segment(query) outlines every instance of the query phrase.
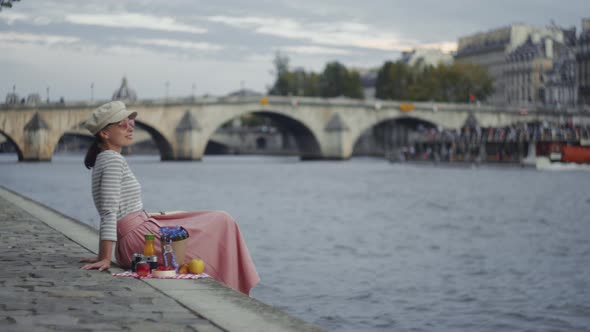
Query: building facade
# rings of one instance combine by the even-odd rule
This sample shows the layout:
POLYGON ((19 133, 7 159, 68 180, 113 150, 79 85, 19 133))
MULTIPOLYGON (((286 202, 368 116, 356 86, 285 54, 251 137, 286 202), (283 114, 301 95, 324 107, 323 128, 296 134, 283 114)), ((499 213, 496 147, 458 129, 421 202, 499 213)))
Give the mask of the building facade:
POLYGON ((505 99, 508 104, 516 104, 521 105, 536 104, 544 101, 544 93, 542 88, 544 81, 544 73, 548 71, 552 68, 552 47, 548 45, 551 41, 535 43, 530 39, 522 45, 517 48, 506 56, 506 63, 504 67, 503 76, 505 99))
POLYGON ((561 42, 556 40, 552 37, 535 38, 534 35, 528 38, 526 42, 507 55, 503 78, 505 90, 505 99, 507 104, 525 106, 549 106, 554 109, 563 107, 574 106, 576 101, 575 59, 574 55, 575 37, 575 29, 562 31, 563 37, 561 42))
POLYGON ((590 17, 582 20, 582 31, 579 37, 576 49, 577 82, 578 90, 578 100, 580 104, 586 105, 590 105, 590 17))
MULTIPOLYGON (((510 26, 459 38, 457 52, 455 56, 455 61, 472 63, 480 65, 486 69, 494 82, 494 92, 486 101, 493 104, 505 104, 508 102, 507 97, 507 83, 504 74, 506 70, 506 57, 529 40, 537 44, 542 38, 548 37, 555 41, 563 43, 563 31, 552 27, 546 28, 538 28, 523 24, 514 24, 510 26)), ((528 92, 521 92, 528 101, 528 92)))
POLYGON ((566 46, 562 52, 558 53, 552 65, 552 69, 547 72, 545 76, 545 104, 555 109, 569 108, 576 105, 578 98, 578 88, 576 82, 576 60, 574 51, 574 47, 566 46))

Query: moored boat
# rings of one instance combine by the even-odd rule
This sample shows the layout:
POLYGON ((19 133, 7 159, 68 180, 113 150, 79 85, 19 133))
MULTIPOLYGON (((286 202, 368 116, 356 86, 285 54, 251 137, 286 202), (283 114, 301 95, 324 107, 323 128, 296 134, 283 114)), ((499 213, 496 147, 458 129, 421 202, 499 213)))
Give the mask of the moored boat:
POLYGON ((578 146, 573 146, 563 145, 561 148, 561 162, 580 163, 590 163, 590 147, 578 146))
POLYGON ((537 156, 535 165, 538 170, 553 170, 557 171, 566 170, 590 170, 590 146, 584 146, 584 144, 577 146, 557 143, 553 143, 549 147, 550 152, 548 156, 537 156))

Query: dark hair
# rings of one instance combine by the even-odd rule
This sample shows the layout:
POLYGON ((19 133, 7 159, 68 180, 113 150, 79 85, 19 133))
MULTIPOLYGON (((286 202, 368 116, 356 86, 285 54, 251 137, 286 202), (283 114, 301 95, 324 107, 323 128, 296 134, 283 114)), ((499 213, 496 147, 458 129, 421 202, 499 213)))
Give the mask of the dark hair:
POLYGON ((101 142, 101 140, 98 133, 95 135, 95 139, 94 141, 89 148, 87 152, 84 160, 84 164, 87 169, 91 169, 95 164, 97 156, 101 151, 99 145, 101 142))

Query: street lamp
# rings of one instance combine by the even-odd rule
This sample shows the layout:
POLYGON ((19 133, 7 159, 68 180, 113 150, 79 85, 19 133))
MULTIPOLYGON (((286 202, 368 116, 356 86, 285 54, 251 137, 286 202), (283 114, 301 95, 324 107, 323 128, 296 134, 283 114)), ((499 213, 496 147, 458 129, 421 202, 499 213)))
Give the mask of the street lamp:
POLYGON ((90 89, 91 87, 91 102, 95 101, 94 100, 94 82, 91 82, 90 89))

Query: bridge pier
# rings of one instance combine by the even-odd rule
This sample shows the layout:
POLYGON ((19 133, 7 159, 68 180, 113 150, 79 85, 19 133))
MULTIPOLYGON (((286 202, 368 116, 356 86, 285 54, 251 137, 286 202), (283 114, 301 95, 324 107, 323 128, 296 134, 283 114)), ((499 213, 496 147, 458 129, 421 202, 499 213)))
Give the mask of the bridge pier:
POLYGON ((346 160, 351 158, 353 148, 350 135, 350 129, 344 122, 339 114, 335 113, 325 126, 324 131, 324 135, 322 153, 321 159, 334 160, 346 160))
POLYGON ((24 126, 24 144, 22 148, 22 159, 19 161, 51 161, 54 148, 54 144, 50 143, 50 134, 48 125, 43 120, 37 112, 29 122, 24 126))
MULTIPOLYGON (((197 161, 201 160, 205 149, 205 145, 207 141, 203 136, 201 128, 196 119, 187 111, 183 116, 176 128, 175 132, 176 136, 176 142, 173 155, 174 155, 173 160, 182 161, 197 161)), ((164 160, 164 155, 162 159, 164 160)))

